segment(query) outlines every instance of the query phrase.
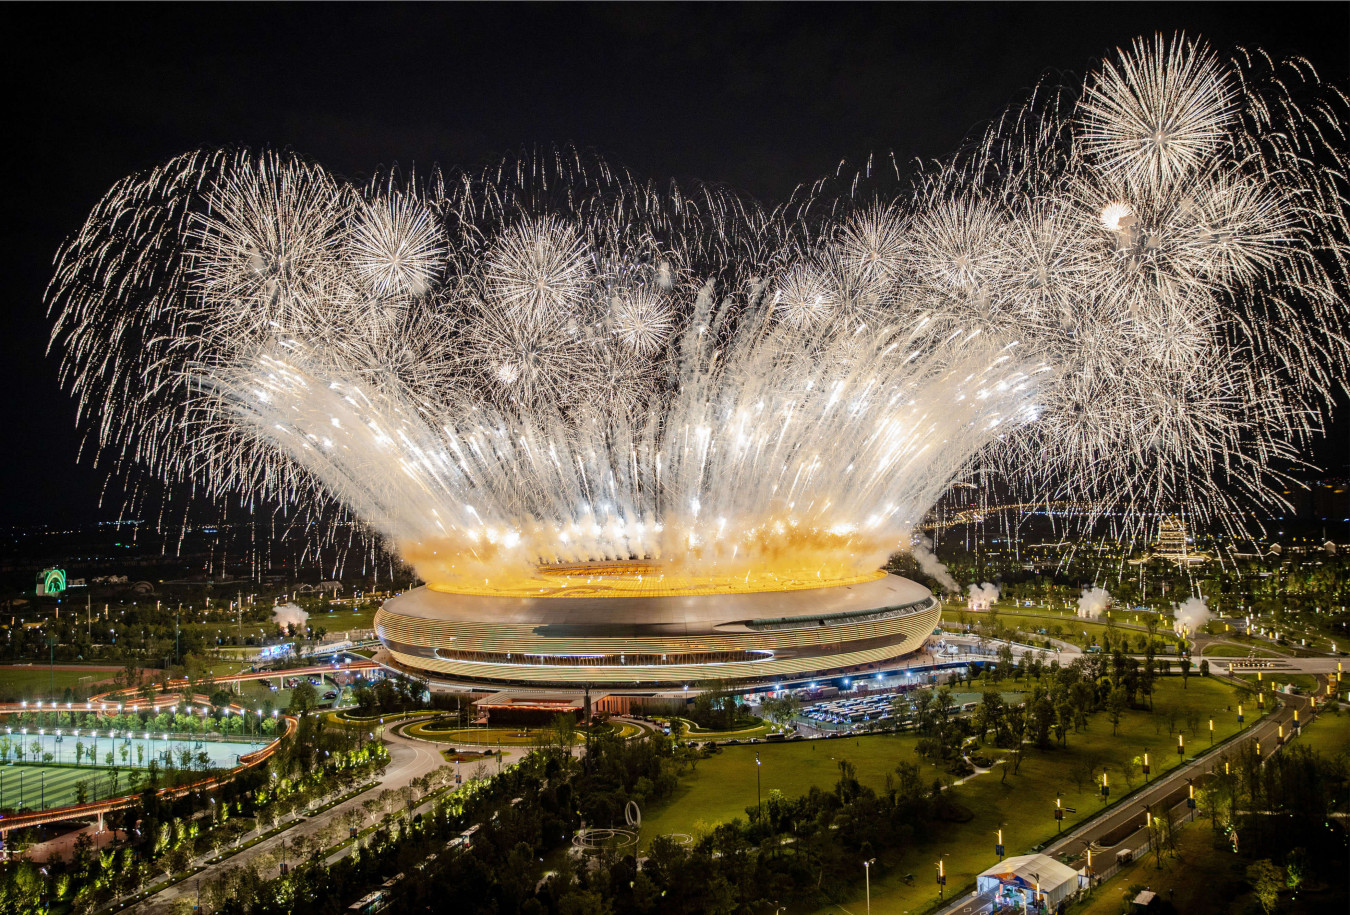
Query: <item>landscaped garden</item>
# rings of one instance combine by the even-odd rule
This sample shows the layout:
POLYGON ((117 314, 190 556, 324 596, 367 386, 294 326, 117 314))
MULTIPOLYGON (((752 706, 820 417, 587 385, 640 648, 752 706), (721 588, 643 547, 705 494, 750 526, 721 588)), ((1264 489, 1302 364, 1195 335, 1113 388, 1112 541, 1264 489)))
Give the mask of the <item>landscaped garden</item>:
MULTIPOLYGON (((1113 804, 1144 783, 1140 762, 1148 749, 1154 778, 1181 762, 1174 750, 1178 730, 1185 734, 1188 756, 1209 748, 1208 720, 1213 719, 1216 744, 1237 732, 1235 690, 1211 677, 1159 677, 1152 696, 1154 709, 1124 709, 1114 728, 1109 714, 1091 714, 1080 732, 1069 731, 1064 744, 1026 752, 1016 761, 1009 750, 985 746, 979 753, 999 764, 951 789, 953 799, 968 816, 963 822, 948 822, 895 857, 883 852, 872 874, 872 900, 878 911, 916 911, 937 900, 932 871, 936 856, 943 854, 949 889, 962 886, 994 861, 994 833, 1002 828, 1007 848, 1029 848, 1055 836, 1055 796, 1071 809, 1062 826, 1067 829, 1103 808, 1099 785, 1103 770, 1108 776, 1113 804)), ((814 788, 828 792, 840 778, 840 763, 849 763, 857 782, 882 794, 900 762, 915 764, 923 783, 956 781, 943 765, 916 755, 921 736, 887 734, 726 748, 692 765, 669 802, 645 813, 642 831, 644 848, 659 834, 705 834, 719 823, 747 819, 747 808, 755 808, 757 792, 767 802, 776 791, 786 798, 801 796, 814 788)), ((866 902, 860 897, 838 901, 849 910, 860 911, 866 902)), ((1004 680, 998 687, 1005 692, 1016 691, 1017 682, 1004 680)), ((1251 726, 1257 713, 1251 709, 1244 724, 1251 726)))

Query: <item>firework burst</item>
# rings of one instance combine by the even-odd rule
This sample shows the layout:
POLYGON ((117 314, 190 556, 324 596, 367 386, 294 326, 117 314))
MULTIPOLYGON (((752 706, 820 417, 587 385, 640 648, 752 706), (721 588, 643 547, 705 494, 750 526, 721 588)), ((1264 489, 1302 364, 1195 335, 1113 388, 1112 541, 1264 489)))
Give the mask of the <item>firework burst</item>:
POLYGON ((122 467, 293 504, 335 503, 377 529, 429 582, 488 590, 532 577, 537 564, 642 558, 698 575, 825 581, 873 570, 898 548, 951 482, 976 467, 996 469, 1032 497, 1076 500, 1127 524, 1181 502, 1197 517, 1233 520, 1248 506, 1277 504, 1278 464, 1296 459, 1350 363, 1346 332, 1345 97, 1318 84, 1307 67, 1245 52, 1227 62, 1203 45, 1180 38, 1137 43, 1074 87, 1040 87, 954 160, 921 172, 908 193, 881 195, 864 175, 833 197, 823 181, 770 212, 715 188, 657 188, 571 150, 508 161, 488 171, 350 186, 298 156, 219 151, 187 155, 114 186, 59 256, 50 296, 63 373, 94 443, 122 467))

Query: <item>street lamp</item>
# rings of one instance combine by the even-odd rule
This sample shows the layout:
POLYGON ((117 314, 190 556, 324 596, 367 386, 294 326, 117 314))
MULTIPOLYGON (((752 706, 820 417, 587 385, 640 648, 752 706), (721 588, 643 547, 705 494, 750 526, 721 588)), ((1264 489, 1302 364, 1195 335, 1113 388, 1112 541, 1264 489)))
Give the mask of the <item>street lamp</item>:
POLYGON ((875 857, 864 862, 866 887, 866 903, 868 915, 870 915, 870 866, 876 862, 875 857))
POLYGON ((762 825, 762 810, 761 787, 761 779, 760 775, 762 766, 762 762, 758 751, 756 751, 755 757, 756 765, 757 787, 757 813, 762 825))

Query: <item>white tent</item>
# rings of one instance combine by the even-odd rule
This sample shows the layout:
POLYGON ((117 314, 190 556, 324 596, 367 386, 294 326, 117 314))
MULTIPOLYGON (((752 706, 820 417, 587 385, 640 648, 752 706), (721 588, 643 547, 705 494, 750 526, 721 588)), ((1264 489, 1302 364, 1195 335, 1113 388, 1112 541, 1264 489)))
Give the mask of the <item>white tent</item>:
POLYGON ((1079 875, 1075 870, 1045 855, 1024 855, 1008 858, 977 876, 977 888, 981 894, 992 894, 1008 902, 1017 901, 1030 912, 1036 910, 1038 900, 1042 911, 1052 911, 1064 900, 1079 889, 1079 875))

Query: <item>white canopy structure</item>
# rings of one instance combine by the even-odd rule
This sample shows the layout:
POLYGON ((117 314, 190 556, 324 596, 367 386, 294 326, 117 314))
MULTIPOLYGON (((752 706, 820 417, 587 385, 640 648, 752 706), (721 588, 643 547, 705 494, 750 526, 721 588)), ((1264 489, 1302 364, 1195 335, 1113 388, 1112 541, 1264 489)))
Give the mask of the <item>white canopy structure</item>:
POLYGON ((977 886, 980 893, 991 893, 1001 897, 1019 900, 1028 911, 1052 911, 1064 900, 1079 889, 1079 875, 1075 870, 1045 855, 1024 855, 1008 858, 978 875, 977 886))

